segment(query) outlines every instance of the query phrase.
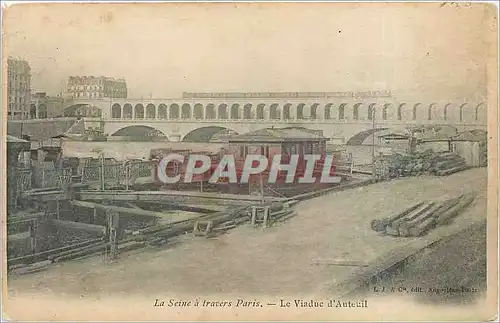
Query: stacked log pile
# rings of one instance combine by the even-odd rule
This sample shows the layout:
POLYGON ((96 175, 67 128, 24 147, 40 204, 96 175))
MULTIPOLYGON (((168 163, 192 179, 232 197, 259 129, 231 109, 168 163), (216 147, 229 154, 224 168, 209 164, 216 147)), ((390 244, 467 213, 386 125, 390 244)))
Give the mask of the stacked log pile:
POLYGON ((430 150, 422 152, 417 152, 410 154, 396 154, 389 156, 379 156, 374 159, 373 169, 373 173, 376 180, 386 180, 394 178, 416 176, 430 174, 441 176, 447 175, 464 170, 468 168, 464 159, 455 153, 447 152, 439 152, 437 153, 430 150))
POLYGON ((441 176, 449 175, 466 169, 468 168, 464 159, 458 155, 453 153, 444 153, 434 157, 431 167, 431 171, 436 175, 441 176))
POLYGON ((382 219, 376 219, 371 222, 371 229, 383 235, 389 235, 399 237, 419 237, 424 235, 437 226, 443 225, 448 223, 455 217, 462 212, 475 200, 475 193, 468 193, 454 198, 437 201, 425 201, 418 203, 403 211, 395 215, 382 219))

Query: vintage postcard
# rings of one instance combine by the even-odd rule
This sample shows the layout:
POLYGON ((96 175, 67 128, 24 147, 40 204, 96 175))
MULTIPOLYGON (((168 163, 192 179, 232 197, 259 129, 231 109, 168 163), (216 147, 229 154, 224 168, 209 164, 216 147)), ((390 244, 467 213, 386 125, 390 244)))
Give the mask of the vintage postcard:
POLYGON ((4 160, 2 218, 3 319, 19 321, 206 321, 317 320, 340 321, 498 321, 498 159, 498 58, 497 4, 491 3, 440 2, 412 3, 272 3, 268 2, 228 3, 5 3, 2 8, 2 96, 4 160))

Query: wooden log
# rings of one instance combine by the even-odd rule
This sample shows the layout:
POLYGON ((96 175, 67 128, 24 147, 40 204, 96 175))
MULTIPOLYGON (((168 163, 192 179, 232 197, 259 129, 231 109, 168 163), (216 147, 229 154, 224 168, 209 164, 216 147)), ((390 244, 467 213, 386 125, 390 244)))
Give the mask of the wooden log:
POLYGON ((450 166, 456 166, 465 164, 465 162, 462 158, 458 157, 459 158, 455 158, 441 161, 437 162, 434 166, 435 169, 439 170, 443 169, 450 168, 450 166))
POLYGON ((390 224, 390 223, 403 217, 410 213, 426 202, 422 201, 403 211, 393 216, 387 218, 381 219, 376 219, 371 222, 371 227, 374 231, 381 232, 385 231, 386 226, 390 224))
POLYGON ((296 213, 296 211, 294 210, 283 210, 283 211, 273 214, 273 218, 276 220, 279 220, 285 217, 286 217, 291 214, 296 213))
POLYGON ((34 254, 32 254, 25 256, 9 259, 8 261, 9 267, 12 263, 12 265, 17 264, 23 261, 30 261, 34 260, 41 259, 50 255, 58 252, 76 248, 92 244, 102 240, 102 238, 97 238, 99 239, 92 239, 84 241, 79 243, 66 246, 41 252, 34 254))
POLYGON ((21 275, 36 272, 47 268, 51 263, 51 261, 46 260, 44 261, 38 262, 19 268, 17 268, 11 271, 11 273, 19 275, 21 275))
POLYGON ((436 175, 441 176, 445 176, 458 172, 465 170, 469 168, 467 165, 462 165, 464 166, 459 166, 444 170, 437 171, 436 174, 436 175))
POLYGON ((201 220, 212 220, 214 225, 218 225, 225 222, 239 218, 248 216, 247 212, 248 206, 242 206, 233 210, 211 214, 204 215, 198 218, 190 219, 173 224, 158 226, 151 228, 140 230, 140 234, 123 239, 121 242, 134 241, 139 241, 146 240, 150 234, 154 237, 161 237, 168 238, 185 233, 189 233, 193 231, 195 222, 201 220))
POLYGON ((287 214, 280 217, 277 221, 282 222, 289 220, 291 218, 295 217, 298 213, 295 211, 291 211, 291 212, 287 214))
POLYGON ((459 196, 454 198, 449 199, 445 201, 440 205, 439 209, 434 212, 433 216, 436 217, 443 213, 455 205, 462 199, 464 195, 463 194, 459 196))
POLYGON ((47 257, 50 261, 51 260, 74 253, 75 252, 82 251, 88 249, 90 249, 97 246, 100 246, 103 242, 101 239, 100 241, 87 245, 76 248, 74 248, 60 252, 52 254, 47 257))
POLYGON ((7 241, 10 242, 15 242, 25 240, 31 237, 31 235, 29 231, 27 231, 25 232, 17 233, 8 235, 7 237, 7 241))
POLYGON ((233 225, 227 225, 214 228, 212 231, 216 232, 220 232, 225 231, 232 229, 236 227, 236 224, 231 224, 233 225))
POLYGON ((400 224, 399 229, 399 235, 402 237, 409 237, 410 235, 410 229, 419 224, 423 222, 434 215, 435 212, 440 209, 441 204, 436 204, 421 214, 416 218, 410 221, 404 221, 400 224))
POLYGON ((291 201, 287 201, 284 206, 287 207, 292 207, 300 202, 297 200, 289 200, 291 201))
POLYGON ((463 196, 464 195, 460 195, 459 197, 448 199, 436 205, 432 208, 427 211, 422 215, 416 219, 412 221, 404 222, 400 225, 399 231, 401 236, 406 237, 412 236, 413 237, 419 236, 425 232, 425 230, 417 228, 413 230, 412 229, 428 219, 430 216, 435 218, 439 216, 458 203, 463 196))
POLYGON ((430 217, 413 227, 409 229, 409 236, 414 237, 419 237, 423 235, 436 226, 436 220, 434 217, 430 217))
POLYGON ((131 208, 122 207, 110 205, 105 205, 97 203, 76 200, 72 200, 71 203, 74 206, 89 208, 93 209, 94 208, 100 209, 106 211, 112 211, 124 214, 136 215, 140 216, 156 218, 157 217, 163 217, 169 215, 161 212, 157 212, 149 211, 141 209, 131 208))
POLYGON ((462 198, 460 200, 457 204, 445 212, 439 215, 436 219, 436 224, 438 225, 442 225, 448 222, 454 217, 458 215, 460 213, 472 203, 475 198, 475 194, 474 193, 470 193, 468 194, 467 194, 462 198))
POLYGON ((269 208, 269 212, 273 213, 281 210, 284 208, 284 203, 278 202, 274 203, 273 203, 268 206, 269 208))
POLYGON ((393 236, 399 237, 399 230, 394 229, 390 226, 386 226, 385 230, 385 234, 393 236))
POLYGON ((9 216, 9 219, 7 219, 7 225, 12 225, 18 223, 33 221, 35 219, 40 218, 45 216, 45 212, 38 212, 34 213, 31 213, 19 215, 9 216))
POLYGON ((57 227, 67 229, 83 231, 92 233, 96 234, 100 234, 104 235, 106 231, 106 227, 104 226, 79 222, 68 221, 64 220, 52 219, 52 223, 57 227))
POLYGON ((61 261, 74 259, 78 257, 86 256, 87 255, 105 250, 108 245, 108 243, 101 243, 101 244, 94 246, 90 248, 83 248, 83 250, 78 250, 69 254, 64 255, 53 259, 52 261, 55 262, 59 262, 61 261))
POLYGON ((139 242, 135 241, 130 241, 132 242, 123 243, 118 245, 118 251, 121 252, 131 251, 146 246, 146 242, 144 241, 139 242))
POLYGON ((435 203, 431 201, 432 202, 426 202, 424 203, 419 207, 415 210, 411 212, 407 215, 406 216, 394 221, 390 224, 390 227, 394 230, 398 231, 401 224, 406 221, 411 221, 415 219, 432 207, 435 203))

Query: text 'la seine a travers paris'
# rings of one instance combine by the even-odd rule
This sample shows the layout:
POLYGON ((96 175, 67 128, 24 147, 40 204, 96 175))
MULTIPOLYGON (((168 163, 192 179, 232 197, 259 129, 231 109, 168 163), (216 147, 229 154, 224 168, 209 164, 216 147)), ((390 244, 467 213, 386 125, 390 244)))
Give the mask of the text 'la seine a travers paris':
POLYGON ((250 300, 238 299, 230 301, 215 301, 203 299, 187 300, 181 300, 171 299, 165 300, 155 299, 153 307, 166 307, 170 308, 175 307, 200 307, 223 308, 235 307, 246 308, 271 307, 284 308, 367 308, 368 304, 367 300, 336 300, 332 299, 328 300, 302 300, 304 299, 287 300, 281 299, 276 302, 263 302, 255 300, 250 300))

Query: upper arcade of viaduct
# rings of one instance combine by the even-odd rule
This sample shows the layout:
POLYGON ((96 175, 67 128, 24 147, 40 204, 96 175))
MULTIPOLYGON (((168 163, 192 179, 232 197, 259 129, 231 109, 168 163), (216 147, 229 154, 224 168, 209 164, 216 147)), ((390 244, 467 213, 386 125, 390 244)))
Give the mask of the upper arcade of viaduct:
POLYGON ((99 108, 104 119, 127 120, 219 120, 313 120, 364 121, 376 119, 377 122, 389 121, 396 121, 417 123, 470 124, 486 125, 487 121, 487 107, 485 102, 411 102, 397 101, 391 98, 371 98, 360 100, 339 98, 335 99, 242 99, 183 99, 171 100, 145 99, 137 100, 131 99, 95 100, 90 99, 80 100, 74 100, 66 109, 88 105, 99 108))

